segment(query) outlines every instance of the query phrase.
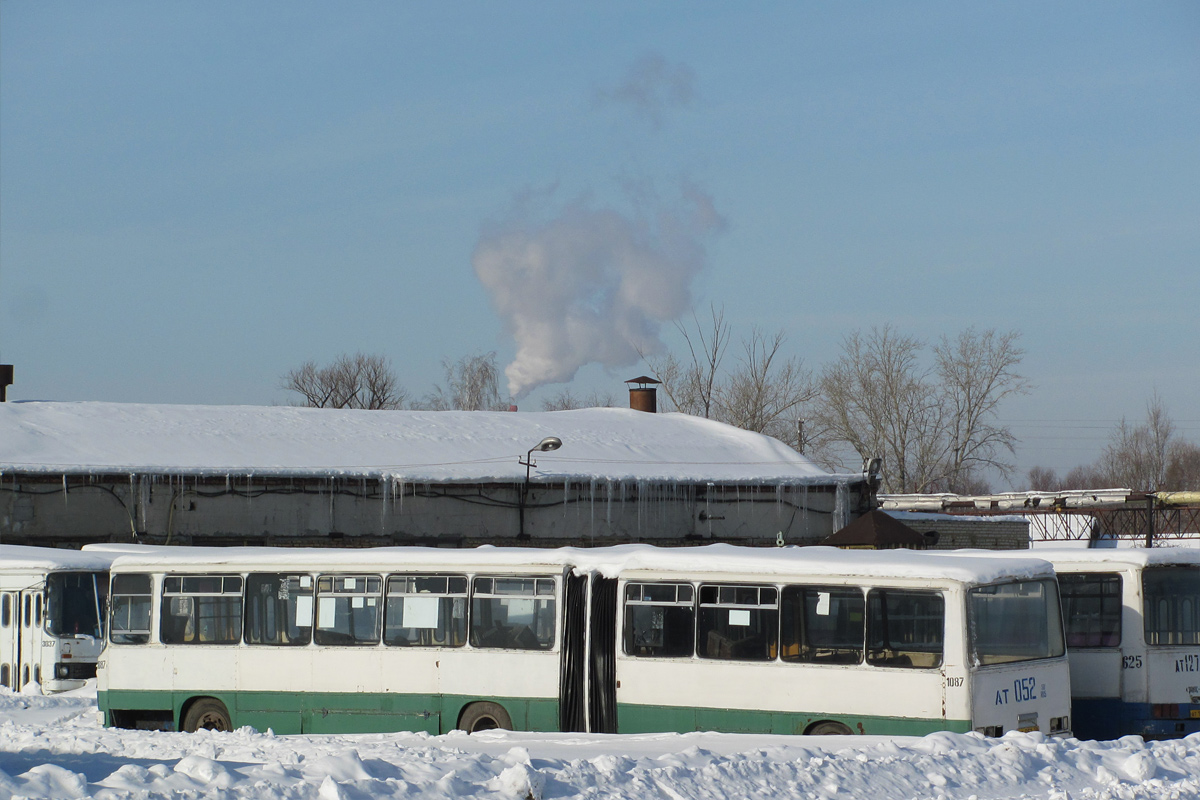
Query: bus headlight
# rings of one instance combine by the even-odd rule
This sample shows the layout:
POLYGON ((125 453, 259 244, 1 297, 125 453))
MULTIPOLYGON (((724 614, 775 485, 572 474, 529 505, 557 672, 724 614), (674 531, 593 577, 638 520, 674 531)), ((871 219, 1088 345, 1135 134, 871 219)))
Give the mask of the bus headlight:
POLYGON ((71 671, 69 665, 62 663, 56 664, 55 674, 58 679, 68 679, 71 671))
POLYGON ((1052 717, 1050 721, 1050 733, 1060 733, 1070 729, 1068 716, 1062 716, 1060 717, 1052 717))

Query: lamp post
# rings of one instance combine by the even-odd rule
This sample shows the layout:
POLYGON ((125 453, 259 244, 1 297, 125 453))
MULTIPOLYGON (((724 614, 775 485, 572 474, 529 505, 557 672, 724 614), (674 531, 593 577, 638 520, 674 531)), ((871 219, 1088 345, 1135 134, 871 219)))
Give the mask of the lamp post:
POLYGON ((524 465, 526 469, 525 481, 522 487, 519 504, 519 528, 518 539, 525 539, 529 538, 524 529, 524 514, 529 485, 531 468, 536 465, 532 457, 532 452, 547 452, 559 449, 562 445, 562 441, 557 437, 549 436, 544 438, 527 452, 525 459, 518 459, 519 464, 524 465))

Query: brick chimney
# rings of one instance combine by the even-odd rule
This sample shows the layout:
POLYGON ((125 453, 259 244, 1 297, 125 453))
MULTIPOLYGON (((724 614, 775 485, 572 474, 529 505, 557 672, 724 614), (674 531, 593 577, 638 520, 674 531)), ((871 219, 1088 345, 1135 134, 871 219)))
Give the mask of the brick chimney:
POLYGON ((648 376, 641 376, 625 381, 629 385, 630 409, 652 413, 656 413, 657 408, 656 397, 656 386, 661 382, 648 376))

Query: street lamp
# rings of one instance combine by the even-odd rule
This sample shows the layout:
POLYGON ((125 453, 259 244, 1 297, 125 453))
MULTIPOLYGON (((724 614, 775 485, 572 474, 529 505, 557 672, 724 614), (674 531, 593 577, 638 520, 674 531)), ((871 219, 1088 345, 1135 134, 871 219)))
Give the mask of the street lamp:
POLYGON ((519 508, 519 528, 518 539, 527 539, 528 535, 524 532, 524 513, 529 486, 531 466, 537 466, 532 457, 532 452, 547 452, 559 449, 562 445, 561 438, 549 436, 544 438, 536 445, 528 450, 524 460, 519 458, 518 463, 526 467, 526 474, 520 497, 519 508))

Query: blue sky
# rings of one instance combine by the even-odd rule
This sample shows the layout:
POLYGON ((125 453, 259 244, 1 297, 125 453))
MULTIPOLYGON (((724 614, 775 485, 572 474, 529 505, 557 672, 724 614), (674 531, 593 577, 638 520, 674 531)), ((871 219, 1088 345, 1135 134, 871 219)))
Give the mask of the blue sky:
POLYGON ((537 381, 574 374, 571 390, 624 392, 622 381, 646 370, 626 361, 630 343, 679 349, 671 318, 722 304, 736 332, 786 330, 790 351, 815 368, 834 359, 845 334, 885 323, 929 341, 971 326, 1020 330, 1033 392, 1002 407, 1020 437, 1019 473, 1038 463, 1062 470, 1094 459, 1116 419, 1138 419, 1156 390, 1185 436, 1200 442, 1200 6, 1194 3, 604 4, 38 3, 0 2, 0 358, 17 369, 10 399, 285 404, 279 376, 300 363, 360 351, 388 356, 409 392, 420 396, 442 379, 441 360, 496 350, 501 364, 528 364, 523 409, 564 386, 537 381), (634 265, 615 279, 605 265, 617 252, 634 265), (571 348, 538 348, 570 331, 571 348), (572 312, 545 318, 566 297, 572 312))

